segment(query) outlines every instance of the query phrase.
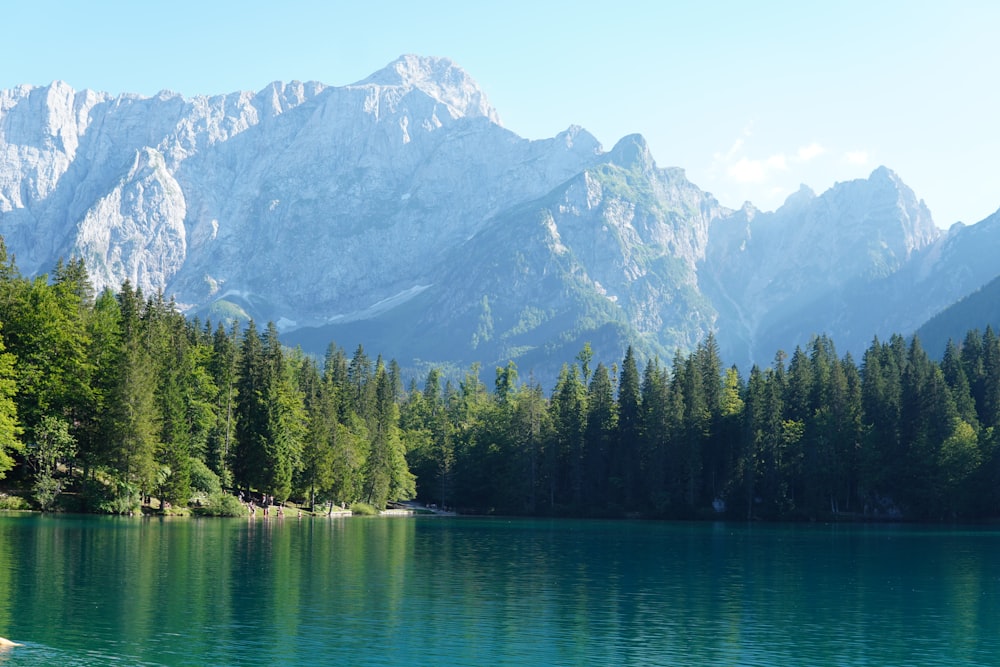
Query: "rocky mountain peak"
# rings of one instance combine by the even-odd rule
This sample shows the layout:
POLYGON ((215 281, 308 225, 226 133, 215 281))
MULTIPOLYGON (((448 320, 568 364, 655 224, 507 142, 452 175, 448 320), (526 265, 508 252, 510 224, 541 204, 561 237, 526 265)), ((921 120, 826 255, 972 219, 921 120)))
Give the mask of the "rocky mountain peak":
POLYGON ((874 183, 877 182, 888 182, 898 186, 901 185, 905 186, 899 177, 894 171, 883 165, 881 165, 873 170, 868 180, 874 183))
POLYGON ((399 89, 403 93, 414 90, 420 91, 453 110, 456 117, 483 117, 498 125, 502 125, 499 115, 489 102, 485 93, 470 75, 448 58, 419 56, 408 54, 400 57, 377 72, 350 87, 374 87, 399 89))
POLYGON ((299 335, 321 354, 331 340, 376 349, 409 365, 517 362, 527 375, 554 380, 558 365, 591 340, 597 353, 620 358, 626 343, 666 360, 677 349, 690 349, 710 330, 736 362, 764 359, 815 332, 828 332, 853 350, 899 322, 908 327, 996 274, 994 223, 956 228, 943 240, 924 205, 893 171, 881 166, 865 178, 840 183, 819 195, 803 186, 776 211, 760 212, 749 203, 732 212, 687 180, 681 168, 658 168, 643 135, 626 135, 607 153, 592 134, 574 125, 552 138, 531 141, 505 129, 476 82, 449 59, 405 55, 357 84, 329 87, 317 82, 276 82, 259 91, 189 98, 165 91, 155 96, 75 91, 65 83, 0 90, 0 231, 21 270, 33 275, 51 270, 58 258, 84 257, 95 288, 118 288, 125 277, 148 294, 161 290, 190 312, 217 320, 238 316, 274 320, 286 336, 299 335))
POLYGON ((608 155, 608 162, 627 169, 637 167, 645 172, 656 168, 655 161, 651 153, 646 139, 640 134, 632 134, 624 137, 616 143, 608 155))
POLYGON ((783 206, 791 208, 803 207, 809 204, 816 196, 815 192, 805 184, 801 184, 798 190, 787 197, 783 206))

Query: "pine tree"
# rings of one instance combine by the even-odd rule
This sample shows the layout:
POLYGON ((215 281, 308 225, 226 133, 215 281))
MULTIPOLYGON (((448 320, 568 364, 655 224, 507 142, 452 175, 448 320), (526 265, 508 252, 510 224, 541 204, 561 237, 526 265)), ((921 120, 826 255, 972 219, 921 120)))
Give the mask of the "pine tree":
POLYGON ((374 408, 373 403, 375 387, 372 376, 371 362, 364 350, 363 346, 359 344, 347 368, 347 381, 350 387, 349 400, 348 404, 352 410, 364 419, 369 419, 374 408))
POLYGON ((591 379, 587 397, 587 415, 584 439, 584 486, 591 496, 590 501, 593 508, 608 507, 612 500, 609 479, 611 474, 610 457, 617 432, 617 405, 614 398, 613 387, 607 367, 602 363, 598 363, 591 379))
POLYGON ((254 488, 263 491, 267 482, 266 471, 268 467, 266 438, 268 434, 268 401, 270 397, 269 376, 262 343, 254 322, 250 320, 244 333, 241 346, 235 410, 236 424, 231 466, 235 484, 249 491, 254 488))
POLYGON ((621 495, 617 498, 627 512, 638 510, 639 457, 641 418, 641 399, 640 380, 633 348, 629 346, 623 361, 618 391, 618 428, 615 446, 611 457, 613 473, 621 479, 621 495))
POLYGON ((185 504, 191 495, 190 480, 191 433, 187 402, 191 395, 190 376, 192 372, 190 346, 184 319, 176 310, 173 303, 167 304, 160 293, 147 310, 146 319, 152 356, 157 360, 155 397, 159 413, 158 418, 159 431, 156 450, 157 474, 157 494, 163 503, 185 504))
POLYGON ((143 320, 146 310, 141 291, 132 289, 127 280, 118 296, 121 328, 121 346, 113 363, 112 377, 105 422, 105 432, 110 446, 108 464, 117 482, 118 509, 124 511, 132 504, 131 497, 140 492, 148 493, 155 486, 157 469, 155 459, 160 424, 156 401, 156 363, 149 348, 146 328, 143 320))
POLYGON ((701 376, 700 385, 707 413, 701 438, 700 452, 692 472, 699 474, 697 494, 692 501, 696 504, 704 500, 712 502, 719 496, 723 485, 727 462, 731 457, 732 442, 722 436, 722 410, 723 382, 722 363, 714 333, 710 332, 703 343, 698 346, 694 354, 696 366, 701 376), (707 497, 702 497, 701 493, 707 493, 707 497))
POLYGON ((699 497, 702 472, 702 446, 710 435, 712 415, 705 390, 705 378, 696 355, 691 355, 684 360, 682 369, 675 369, 680 381, 679 389, 683 400, 683 427, 678 434, 678 451, 677 460, 679 489, 684 493, 681 501, 685 510, 689 512, 693 510, 699 497))
POLYGON ((390 376, 383 364, 379 363, 376 367, 374 381, 374 398, 372 415, 370 421, 370 447, 365 466, 364 477, 365 501, 379 509, 386 507, 387 502, 413 497, 415 490, 415 481, 406 464, 405 453, 399 436, 398 419, 398 408, 393 398, 393 390, 390 376))
POLYGON ((978 402, 980 423, 987 428, 995 428, 1000 426, 1000 339, 991 327, 987 327, 982 340, 982 369, 981 396, 978 402))
POLYGON ((265 443, 266 476, 263 488, 281 503, 291 494, 293 477, 300 463, 301 448, 306 426, 303 398, 295 380, 295 366, 301 362, 301 357, 289 362, 283 353, 276 326, 273 322, 269 322, 263 337, 263 349, 266 371, 266 436, 265 443))
POLYGON ((734 485, 742 490, 742 495, 738 494, 731 496, 732 501, 741 501, 748 520, 752 519, 757 504, 763 470, 764 447, 767 406, 767 379, 758 366, 754 365, 751 370, 743 398, 744 409, 742 444, 737 472, 734 478, 734 485))
POLYGON ((940 365, 954 401, 959 415, 964 421, 973 426, 974 430, 978 427, 979 422, 975 403, 965 369, 961 359, 961 354, 953 341, 949 339, 940 365))
POLYGON ((307 360, 303 363, 302 373, 309 376, 304 390, 307 419, 307 426, 302 445, 301 465, 297 477, 297 486, 301 494, 308 498, 310 507, 315 508, 318 496, 320 500, 327 498, 333 486, 334 478, 334 454, 338 432, 338 420, 337 391, 331 382, 322 380, 314 363, 307 360))
POLYGON ((670 503, 667 481, 667 460, 671 427, 668 418, 668 382, 655 360, 649 360, 644 371, 641 392, 639 465, 640 477, 640 503, 660 515, 666 512, 670 503))
POLYGON ((517 393, 513 428, 518 450, 518 462, 512 471, 513 475, 515 504, 518 510, 532 514, 537 511, 539 486, 541 453, 545 442, 551 438, 551 424, 548 420, 547 406, 541 385, 535 383, 521 387, 517 393))
POLYGON ((721 412, 717 437, 725 443, 724 458, 720 466, 715 468, 711 481, 712 501, 716 509, 720 507, 716 501, 722 501, 725 508, 725 500, 735 493, 734 483, 738 478, 738 473, 743 447, 742 439, 744 432, 743 426, 745 405, 743 397, 745 390, 742 379, 736 366, 732 366, 726 370, 723 382, 723 389, 721 399, 721 412))
POLYGON ((224 486, 232 484, 232 476, 229 468, 230 456, 234 446, 235 418, 235 408, 240 342, 240 332, 237 324, 233 323, 228 333, 221 322, 213 334, 211 351, 207 364, 207 368, 212 385, 216 388, 214 407, 215 422, 210 431, 206 445, 205 464, 218 475, 224 486))
POLYGON ((587 392, 577 367, 564 365, 550 405, 554 436, 547 458, 548 500, 550 508, 567 504, 578 510, 584 506, 584 479, 585 455, 584 435, 587 422, 587 392))

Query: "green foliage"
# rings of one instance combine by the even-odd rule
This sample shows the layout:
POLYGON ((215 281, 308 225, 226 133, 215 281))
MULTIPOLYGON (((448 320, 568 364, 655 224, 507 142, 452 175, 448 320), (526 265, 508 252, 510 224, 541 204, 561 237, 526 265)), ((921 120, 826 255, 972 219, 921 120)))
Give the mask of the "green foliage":
POLYGON ((191 509, 193 513, 200 516, 227 517, 246 517, 248 514, 248 509, 236 496, 219 491, 215 491, 210 494, 205 502, 191 509))
POLYGON ((250 319, 249 315, 240 305, 224 299, 220 299, 212 303, 209 309, 208 314, 215 319, 225 322, 238 321, 246 322, 250 319))
POLYGON ((0 510, 13 511, 23 511, 31 509, 31 504, 25 499, 18 495, 9 494, 0 492, 0 510))
POLYGON ((355 502, 350 505, 350 509, 352 514, 360 516, 378 516, 378 510, 370 504, 362 502, 355 502))
POLYGON ((92 478, 85 483, 83 491, 83 505, 87 511, 104 514, 130 515, 139 513, 141 508, 141 497, 137 485, 121 480, 105 482, 92 478))
POLYGON ((221 493, 222 489, 221 482, 217 474, 213 471, 200 459, 192 457, 190 460, 190 478, 191 488, 196 491, 209 495, 221 493))
MULTIPOLYGON (((188 320, 161 294, 146 298, 126 281, 117 295, 107 290, 95 298, 79 259, 58 265, 52 277, 27 280, 20 276, 0 240, 0 475, 17 466, 13 477, 31 482, 31 496, 43 510, 64 506, 106 513, 135 513, 146 495, 184 507, 193 491, 201 495, 200 514, 244 514, 243 505, 220 489, 234 484, 243 491, 317 503, 351 504, 358 512, 375 511, 396 500, 412 498, 472 512, 548 515, 692 517, 718 513, 745 518, 896 517, 943 520, 1000 516, 1000 339, 992 329, 969 332, 959 346, 950 342, 940 363, 931 360, 917 339, 874 340, 858 365, 849 355, 840 357, 824 335, 742 378, 738 369, 724 367, 713 335, 664 367, 655 341, 628 350, 609 366, 596 357, 620 337, 625 317, 575 275, 571 253, 552 257, 553 269, 569 276, 567 297, 587 306, 570 333, 530 353, 534 359, 562 353, 568 361, 549 395, 512 361, 499 365, 488 390, 474 364, 458 385, 443 384, 440 370, 429 366, 425 387, 405 386, 396 362, 371 359, 360 344, 351 358, 332 343, 322 364, 281 346, 273 322, 261 331, 250 321, 245 331, 188 320), (62 492, 70 484, 82 486, 80 495, 62 492)), ((476 340, 517 350, 521 332, 540 336, 562 313, 492 302, 486 295, 478 306, 476 340)), ((606 165, 595 172, 610 195, 642 187, 641 160, 630 168, 606 165)), ((668 274, 681 270, 678 262, 658 260, 639 247, 635 255, 647 271, 668 274)), ((690 308, 689 297, 682 293, 664 296, 679 310, 690 308)), ((653 209, 647 214, 669 222, 674 212, 653 209)))
POLYGON ((17 392, 17 384, 15 380, 15 356, 5 352, 2 340, 0 340, 0 479, 4 478, 7 471, 13 467, 14 461, 12 454, 23 450, 23 446, 18 436, 22 430, 17 421, 17 409, 14 399, 17 392))
POLYGON ((56 478, 58 464, 62 460, 73 456, 76 450, 74 438, 69 432, 69 425, 65 420, 51 416, 45 416, 35 430, 35 439, 29 448, 28 462, 35 471, 35 480, 33 486, 33 495, 36 502, 43 511, 52 510, 63 487, 62 481, 56 478))

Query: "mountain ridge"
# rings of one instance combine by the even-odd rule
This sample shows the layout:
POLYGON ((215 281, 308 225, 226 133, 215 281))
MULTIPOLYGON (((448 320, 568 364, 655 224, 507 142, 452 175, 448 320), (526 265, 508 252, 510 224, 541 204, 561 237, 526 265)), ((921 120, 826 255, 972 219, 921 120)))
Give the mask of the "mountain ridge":
POLYGON ((500 116, 473 78, 449 59, 405 56, 349 86, 277 81, 258 91, 189 98, 165 91, 152 97, 73 91, 67 84, 0 90, 0 188, 0 231, 26 274, 48 272, 59 257, 81 256, 97 288, 117 289, 125 278, 147 293, 165 292, 190 313, 219 320, 234 316, 279 322, 289 341, 316 341, 326 335, 352 346, 351 336, 384 341, 382 352, 410 365, 524 362, 544 378, 554 377, 563 352, 592 336, 616 359, 632 343, 643 358, 671 356, 715 332, 726 357, 739 364, 768 363, 775 350, 805 343, 811 334, 826 333, 852 351, 892 326, 906 333, 996 276, 985 249, 1000 240, 971 226, 939 231, 922 201, 886 166, 817 194, 804 185, 776 210, 729 209, 692 183, 679 167, 659 167, 641 133, 623 137, 607 152, 587 130, 575 125, 549 139, 528 140, 501 126, 500 116))

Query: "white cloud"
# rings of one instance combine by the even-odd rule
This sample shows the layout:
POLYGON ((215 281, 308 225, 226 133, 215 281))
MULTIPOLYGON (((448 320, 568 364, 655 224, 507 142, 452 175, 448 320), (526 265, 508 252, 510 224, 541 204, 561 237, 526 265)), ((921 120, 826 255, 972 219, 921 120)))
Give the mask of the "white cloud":
POLYGON ((750 160, 744 157, 728 167, 727 172, 733 179, 740 183, 761 183, 765 178, 765 170, 764 163, 759 160, 750 160))
POLYGON ((778 169, 782 170, 787 169, 787 160, 784 154, 774 154, 765 161, 765 166, 771 169, 778 169))
POLYGON ((767 180, 772 171, 787 170, 787 158, 782 154, 775 154, 763 160, 753 159, 742 157, 737 161, 728 165, 727 174, 739 183, 761 183, 767 180))
POLYGON ((822 155, 827 151, 818 143, 814 142, 806 146, 800 147, 797 154, 799 161, 805 162, 822 155))
POLYGON ((844 156, 845 161, 851 164, 865 166, 869 161, 869 156, 867 151, 863 150, 858 150, 854 151, 848 151, 844 156))

